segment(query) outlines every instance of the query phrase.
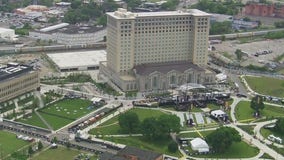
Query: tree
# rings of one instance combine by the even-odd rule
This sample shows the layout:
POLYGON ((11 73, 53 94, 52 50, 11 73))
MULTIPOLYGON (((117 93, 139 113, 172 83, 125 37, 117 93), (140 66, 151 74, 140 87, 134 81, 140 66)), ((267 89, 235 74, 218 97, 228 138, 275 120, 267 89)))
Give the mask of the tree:
POLYGON ((278 22, 274 22, 274 26, 277 28, 284 28, 284 21, 276 21, 278 22))
POLYGON ((129 9, 131 10, 135 8, 136 7, 137 7, 142 3, 141 0, 125 0, 125 2, 126 2, 129 9))
POLYGON ((104 12, 115 11, 119 6, 112 0, 108 0, 104 1, 104 3, 102 5, 102 9, 104 12))
POLYGON ((263 108, 265 107, 263 101, 263 97, 256 95, 258 96, 253 97, 251 101, 250 106, 255 112, 255 115, 258 116, 259 116, 259 110, 265 109, 263 108))
POLYGON ((206 137, 206 141, 211 145, 214 151, 221 153, 225 152, 231 145, 233 142, 237 142, 241 141, 241 137, 238 132, 238 131, 233 128, 227 127, 221 127, 214 131, 206 137))
POLYGON ((39 141, 38 144, 38 150, 41 150, 43 147, 43 145, 41 141, 39 141))
POLYGON ((57 137, 55 137, 50 141, 53 143, 57 143, 58 142, 57 137))
POLYGON ((31 156, 32 155, 34 151, 33 152, 32 146, 29 146, 28 151, 29 156, 31 156))
POLYGON ((50 23, 54 24, 59 20, 55 17, 51 17, 50 19, 49 17, 48 23, 50 23))
POLYGON ((241 49, 236 49, 235 53, 237 57, 238 60, 241 60, 243 55, 243 51, 242 53, 241 49))
POLYGON ((168 149, 171 153, 174 153, 178 150, 178 146, 176 142, 172 141, 170 144, 169 142, 168 149))
POLYGON ((210 35, 224 34, 231 33, 232 31, 232 22, 228 21, 224 21, 226 22, 215 22, 211 24, 210 29, 210 35))
POLYGON ((118 118, 119 124, 122 130, 123 131, 127 133, 134 133, 138 131, 140 124, 140 120, 139 122, 138 115, 136 113, 132 112, 127 112, 123 114, 121 114, 118 118))
POLYGON ((175 10, 177 5, 178 5, 178 1, 174 0, 168 0, 167 2, 162 4, 161 7, 163 10, 175 10))
POLYGON ((180 131, 180 120, 177 116, 173 115, 161 115, 160 117, 156 118, 153 117, 144 119, 141 126, 142 134, 149 139, 163 139, 169 136, 169 134, 174 132, 177 133, 180 131))
POLYGON ((158 121, 162 127, 163 128, 165 129, 166 133, 170 134, 171 133, 176 133, 180 132, 181 124, 180 126, 180 121, 179 117, 178 117, 175 115, 161 115, 158 119, 158 121))
POLYGON ((71 147, 71 143, 68 141, 69 142, 65 142, 67 143, 65 144, 68 149, 71 147))
POLYGON ((152 117, 144 119, 141 125, 141 128, 143 136, 144 136, 148 139, 154 139, 159 137, 159 131, 156 130, 158 129, 157 126, 158 126, 157 121, 154 117, 152 117))
POLYGON ((278 118, 276 122, 275 127, 273 129, 277 132, 282 134, 283 136, 284 132, 284 118, 278 118))
POLYGON ((72 9, 76 9, 80 7, 82 4, 83 3, 79 0, 74 0, 73 2, 72 0, 71 7, 72 9))

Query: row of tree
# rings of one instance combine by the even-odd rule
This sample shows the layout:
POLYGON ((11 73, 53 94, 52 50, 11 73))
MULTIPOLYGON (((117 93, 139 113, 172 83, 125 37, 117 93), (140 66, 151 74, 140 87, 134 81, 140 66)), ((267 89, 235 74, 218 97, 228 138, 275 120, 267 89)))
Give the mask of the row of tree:
POLYGON ((216 1, 200 0, 199 2, 191 6, 191 8, 194 8, 199 9, 206 12, 212 13, 225 14, 232 15, 236 15, 241 9, 244 5, 241 1, 231 1, 233 0, 225 1, 216 1))
POLYGON ((127 112, 125 113, 120 115, 118 119, 122 132, 131 134, 136 133, 142 133, 144 137, 148 138, 146 139, 154 140, 167 138, 170 134, 171 133, 178 133, 180 130, 181 125, 180 124, 180 120, 177 116, 173 115, 162 115, 157 118, 153 117, 145 118, 141 123, 138 116, 135 112, 127 112))

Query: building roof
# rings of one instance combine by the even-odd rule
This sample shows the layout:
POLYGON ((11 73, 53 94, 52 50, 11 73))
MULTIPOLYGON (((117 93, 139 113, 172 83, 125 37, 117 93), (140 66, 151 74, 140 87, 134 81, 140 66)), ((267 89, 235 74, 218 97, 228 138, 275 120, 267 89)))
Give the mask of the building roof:
POLYGON ((161 156, 162 154, 150 151, 145 150, 141 150, 141 149, 129 146, 126 146, 126 147, 119 151, 117 155, 123 156, 128 155, 134 156, 137 157, 138 160, 154 160, 161 156))
POLYGON ((134 19, 140 17, 153 17, 160 16, 158 17, 164 16, 185 15, 202 16, 209 16, 211 15, 207 13, 199 10, 197 9, 189 9, 185 11, 177 10, 179 11, 169 11, 151 12, 137 12, 139 13, 130 12, 125 9, 119 8, 117 11, 113 12, 109 12, 107 13, 108 15, 113 17, 117 19, 134 19))
POLYGON ((136 66, 133 68, 136 70, 136 74, 141 75, 148 75, 156 71, 159 72, 166 74, 167 73, 174 70, 176 71, 183 72, 189 69, 191 69, 199 71, 205 71, 205 70, 192 63, 188 61, 178 61, 174 62, 166 62, 156 63, 144 64, 136 66))
POLYGON ((51 60, 55 62, 57 66, 61 69, 66 69, 73 68, 84 67, 99 66, 99 62, 102 61, 106 61, 106 51, 104 50, 96 50, 92 51, 87 51, 73 52, 55 53, 46 54, 51 60))
POLYGON ((224 111, 220 110, 213 110, 213 112, 212 110, 210 114, 216 116, 217 116, 220 115, 218 116, 226 115, 226 113, 224 111))
POLYGON ((55 33, 59 32, 60 33, 70 34, 74 34, 93 33, 104 29, 106 28, 100 25, 96 26, 80 25, 71 25, 68 23, 61 23, 56 25, 46 27, 39 30, 35 30, 35 32, 51 33, 55 33))
POLYGON ((34 70, 33 69, 31 66, 16 64, 18 63, 8 63, 10 64, 6 64, 8 65, 1 68, 0 69, 0 82, 3 81, 7 80, 11 78, 15 78, 18 77, 23 74, 27 73, 34 70))
POLYGON ((10 32, 15 31, 13 29, 3 28, 0 27, 0 33, 6 32, 10 32))

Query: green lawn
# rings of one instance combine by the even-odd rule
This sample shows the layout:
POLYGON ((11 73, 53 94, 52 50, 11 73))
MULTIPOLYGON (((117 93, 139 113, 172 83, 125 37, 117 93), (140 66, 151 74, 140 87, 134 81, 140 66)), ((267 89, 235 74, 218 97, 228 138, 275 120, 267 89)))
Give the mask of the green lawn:
POLYGON ((176 153, 170 153, 168 150, 168 144, 172 142, 172 139, 169 138, 165 140, 161 141, 151 141, 147 140, 143 137, 106 137, 103 139, 108 140, 117 143, 124 144, 130 146, 138 147, 139 148, 156 152, 163 153, 174 156, 179 157, 181 156, 181 154, 178 150, 176 153))
MULTIPOLYGON (((237 105, 235 111, 235 115, 237 119, 238 120, 240 121, 244 120, 248 120, 252 121, 254 117, 253 118, 253 114, 254 110, 250 108, 250 101, 240 101, 237 105)), ((270 105, 265 105, 265 108, 260 112, 261 116, 266 116, 267 118, 278 117, 283 117, 284 115, 284 108, 274 106, 270 105)))
POLYGON ((238 125, 239 129, 240 128, 249 134, 252 135, 254 134, 254 131, 253 131, 256 125, 238 125))
POLYGON ((258 77, 246 76, 244 77, 248 84, 249 84, 250 88, 257 92, 261 94, 269 95, 279 97, 284 97, 284 80, 272 78, 264 77, 258 77), (263 84, 269 84, 269 87, 266 85, 263 84))
POLYGON ((269 129, 261 128, 260 132, 264 138, 267 138, 269 135, 274 134, 272 135, 282 138, 280 139, 284 139, 284 135, 274 131, 274 130, 269 129))
POLYGON ((212 158, 248 158, 256 156, 259 152, 259 150, 255 147, 253 147, 244 142, 240 141, 242 142, 234 142, 228 149, 225 153, 215 153, 204 155, 199 155, 195 157, 212 158))
POLYGON ((39 111, 42 112, 48 113, 52 114, 68 118, 72 119, 76 119, 90 112, 96 108, 94 106, 92 109, 88 109, 88 106, 92 105, 91 101, 87 100, 79 99, 65 99, 58 102, 52 104, 48 106, 41 110, 39 111))
MULTIPOLYGON (((47 122, 54 130, 56 130, 87 114, 91 112, 97 108, 95 107, 91 108, 87 108, 92 105, 91 101, 87 100, 79 99, 65 99, 60 101, 59 101, 52 104, 42 109, 38 110, 38 112, 47 122)), ((24 118, 17 120, 17 121, 44 128, 48 128, 47 127, 34 112, 30 118, 22 119, 24 118)))
MULTIPOLYGON (((42 152, 38 155, 35 156, 30 159, 33 160, 74 160, 76 156, 83 152, 81 151, 70 149, 68 149, 64 147, 59 147, 56 149, 49 149, 42 152)), ((91 160, 95 160, 96 158, 97 157, 93 156, 92 155, 91 160)))
MULTIPOLYGON (((99 134, 112 135, 117 134, 121 134, 120 127, 118 123, 118 116, 116 116, 102 124, 97 127, 93 129, 91 129, 89 133, 95 135, 99 134)), ((156 110, 148 109, 138 108, 134 108, 128 111, 129 112, 135 112, 138 116, 139 120, 142 121, 146 118, 153 117, 158 117, 163 114, 167 114, 166 113, 156 110)))
POLYGON ((0 150, 3 157, 5 157, 10 154, 20 149, 29 144, 29 142, 19 139, 17 139, 15 134, 8 132, 4 131, 0 131, 0 150))
POLYGON ((40 113, 40 114, 47 122, 53 129, 54 130, 56 130, 72 122, 74 120, 71 120, 55 116, 49 115, 44 113, 40 113))
POLYGON ((30 124, 31 125, 40 127, 44 128, 48 128, 47 127, 35 113, 32 113, 30 117, 24 118, 19 119, 15 121, 21 122, 26 124, 30 124))
POLYGON ((214 103, 209 103, 208 105, 207 103, 207 108, 209 108, 211 110, 216 110, 220 109, 220 105, 212 104, 214 103))
MULTIPOLYGON (((203 138, 196 132, 192 132, 188 133, 181 133, 180 132, 179 137, 194 138, 199 137, 203 138)), ((209 131, 200 131, 199 133, 204 137, 205 137, 214 131, 215 130, 211 130, 209 131)))

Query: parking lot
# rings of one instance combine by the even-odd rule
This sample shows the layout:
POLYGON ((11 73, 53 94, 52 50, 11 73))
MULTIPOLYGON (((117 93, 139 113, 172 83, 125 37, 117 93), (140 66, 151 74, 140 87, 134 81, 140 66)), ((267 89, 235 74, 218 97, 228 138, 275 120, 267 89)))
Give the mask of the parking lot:
MULTIPOLYGON (((248 57, 243 57, 244 60, 241 63, 241 65, 246 66, 250 64, 261 66, 270 61, 273 61, 273 59, 280 55, 284 53, 284 39, 280 39, 276 40, 266 40, 248 43, 240 43, 239 40, 225 41, 220 44, 214 44, 214 48, 215 47, 217 52, 224 54, 225 51, 227 55, 225 57, 232 59, 236 59, 235 51, 240 48, 243 52, 248 53, 248 57), (254 55, 258 52, 262 52, 264 51, 272 51, 272 53, 264 54, 265 55, 260 55, 257 57, 254 55)), ((284 59, 282 59, 283 63, 284 59)))

